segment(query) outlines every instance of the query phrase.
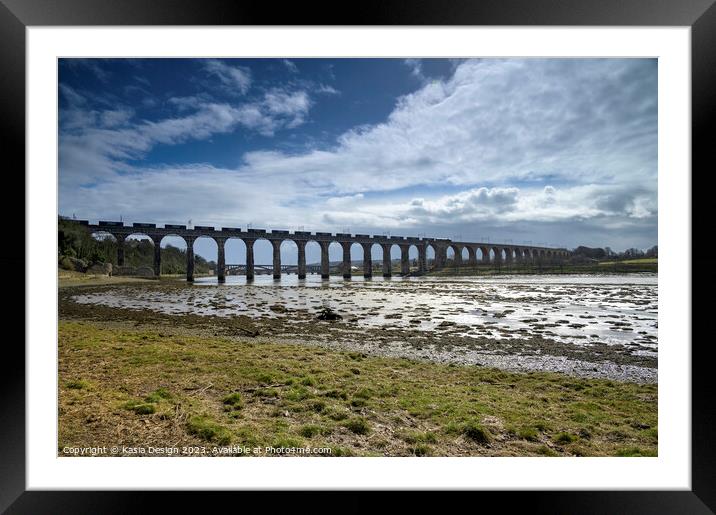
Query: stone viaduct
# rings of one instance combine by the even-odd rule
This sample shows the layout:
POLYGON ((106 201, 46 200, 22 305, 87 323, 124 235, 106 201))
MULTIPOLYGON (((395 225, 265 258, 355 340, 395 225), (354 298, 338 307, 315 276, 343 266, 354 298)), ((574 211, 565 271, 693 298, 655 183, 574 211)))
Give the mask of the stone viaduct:
POLYGON ((320 273, 323 279, 329 278, 329 245, 335 241, 343 248, 343 278, 351 278, 351 246, 358 243, 363 249, 363 275, 367 278, 372 276, 373 268, 371 250, 375 244, 382 248, 382 273, 384 277, 391 277, 391 247, 397 245, 401 252, 401 275, 408 275, 410 271, 409 248, 414 245, 418 252, 418 273, 428 272, 427 250, 430 246, 434 253, 433 269, 445 268, 448 260, 448 248, 454 250, 454 266, 471 265, 481 263, 556 263, 568 257, 570 253, 567 249, 519 245, 454 241, 447 239, 336 233, 314 232, 275 230, 268 232, 262 229, 219 228, 202 226, 187 227, 183 225, 166 224, 161 228, 152 223, 135 223, 130 226, 122 222, 100 221, 96 225, 84 220, 77 220, 78 224, 85 226, 91 234, 109 233, 118 241, 118 266, 124 266, 124 242, 128 236, 148 236, 154 244, 154 272, 157 277, 161 274, 161 254, 160 245, 163 238, 169 236, 183 238, 187 246, 187 281, 194 281, 194 258, 193 243, 200 237, 212 238, 218 245, 217 274, 219 283, 226 280, 225 245, 228 239, 242 239, 246 247, 246 277, 248 282, 254 279, 254 243, 260 239, 268 240, 273 248, 273 277, 277 279, 281 276, 281 243, 286 240, 293 241, 298 247, 298 279, 306 278, 306 244, 313 241, 319 244, 321 249, 320 273), (462 255, 463 249, 467 249, 468 257, 466 263, 462 255), (478 261, 478 250, 482 256, 478 261))

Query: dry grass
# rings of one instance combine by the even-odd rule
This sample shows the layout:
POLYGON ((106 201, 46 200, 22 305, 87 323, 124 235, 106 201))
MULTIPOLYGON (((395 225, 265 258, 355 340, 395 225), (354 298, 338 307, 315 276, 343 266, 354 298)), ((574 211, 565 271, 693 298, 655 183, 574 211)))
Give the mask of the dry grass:
POLYGON ((445 365, 327 350, 311 346, 263 343, 192 334, 177 328, 60 320, 59 329, 59 451, 65 446, 249 446, 295 446, 330 447, 333 455, 424 456, 590 456, 657 455, 657 386, 575 378, 551 373, 510 373, 488 368, 445 365))

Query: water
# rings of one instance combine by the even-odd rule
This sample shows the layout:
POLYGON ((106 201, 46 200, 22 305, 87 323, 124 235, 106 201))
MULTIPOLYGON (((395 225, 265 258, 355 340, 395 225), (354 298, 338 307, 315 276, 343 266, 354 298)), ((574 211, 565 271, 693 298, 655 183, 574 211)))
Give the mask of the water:
POLYGON ((273 318, 283 316, 270 308, 278 304, 290 311, 330 307, 340 313, 350 313, 360 326, 374 327, 387 325, 425 331, 435 331, 451 322, 467 328, 459 334, 497 338, 528 338, 535 335, 548 336, 557 341, 579 344, 592 340, 612 344, 639 344, 645 349, 657 349, 657 278, 653 276, 511 276, 456 278, 375 278, 367 280, 357 276, 348 281, 336 276, 325 282, 315 275, 299 281, 294 274, 275 282, 271 276, 257 276, 254 282, 247 286, 244 276, 230 276, 225 285, 218 285, 215 278, 200 278, 195 283, 195 287, 168 291, 159 289, 115 288, 108 291, 74 296, 78 303, 96 303, 119 308, 147 309, 167 314, 189 314, 232 316, 237 314, 273 318))

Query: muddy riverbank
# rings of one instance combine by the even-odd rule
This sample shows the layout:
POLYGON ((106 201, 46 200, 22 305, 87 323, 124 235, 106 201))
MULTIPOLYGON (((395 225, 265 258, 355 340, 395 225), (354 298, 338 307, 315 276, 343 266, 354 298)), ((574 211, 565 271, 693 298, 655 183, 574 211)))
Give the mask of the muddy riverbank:
POLYGON ((476 278, 423 278, 364 281, 299 281, 290 277, 277 283, 261 277, 252 285, 239 284, 215 285, 210 278, 192 285, 180 282, 72 287, 59 289, 60 318, 131 322, 139 325, 178 326, 203 334, 302 343, 384 356, 403 357, 446 363, 489 366, 511 371, 553 371, 583 377, 645 383, 657 382, 657 288, 655 274, 628 276, 551 276, 476 278), (318 313, 327 306, 342 317, 336 321, 317 320, 318 313))

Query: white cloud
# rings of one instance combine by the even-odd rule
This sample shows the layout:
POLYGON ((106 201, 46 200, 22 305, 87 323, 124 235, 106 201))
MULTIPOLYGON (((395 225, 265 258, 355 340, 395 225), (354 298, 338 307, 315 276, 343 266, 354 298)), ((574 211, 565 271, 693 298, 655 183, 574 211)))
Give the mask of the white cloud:
POLYGON ((490 189, 482 187, 462 192, 455 195, 441 197, 433 201, 426 201, 422 199, 413 199, 409 204, 409 213, 414 216, 441 217, 464 217, 473 218, 486 215, 501 215, 514 209, 518 199, 519 190, 515 188, 494 188, 490 189))
POLYGON ((340 208, 344 209, 351 206, 355 206, 357 202, 363 200, 365 196, 361 193, 359 193, 354 195, 338 197, 332 197, 326 200, 325 204, 332 208, 340 208))
POLYGON ((196 95, 177 97, 172 97, 167 100, 169 104, 175 107, 180 111, 197 110, 203 105, 213 102, 211 95, 204 93, 200 93, 196 95))
POLYGON ((298 73, 298 68, 295 63, 287 59, 283 59, 282 62, 291 73, 298 73))
POLYGON ((271 153, 269 159, 250 159, 252 171, 280 175, 302 172, 308 180, 323 184, 340 194, 364 189, 366 183, 381 191, 419 184, 441 184, 464 185, 534 179, 546 175, 557 181, 620 181, 620 177, 654 179, 656 172, 656 125, 654 77, 624 61, 597 60, 580 63, 544 61, 490 61, 464 61, 450 80, 433 82, 402 98, 386 122, 350 131, 341 136, 335 148, 294 155, 271 153), (623 75, 637 74, 637 85, 622 86, 623 75))
POLYGON ((63 180, 76 184, 91 183, 105 179, 115 173, 130 169, 123 161, 140 159, 156 145, 176 145, 192 140, 205 140, 216 134, 225 134, 242 127, 266 136, 272 136, 280 129, 291 129, 305 123, 312 102, 305 91, 270 90, 259 100, 236 105, 214 101, 211 96, 206 94, 184 97, 171 97, 167 102, 179 111, 180 115, 156 121, 143 121, 133 126, 127 125, 134 115, 134 110, 123 107, 101 111, 86 108, 87 100, 71 88, 62 88, 62 92, 70 105, 61 111, 60 149, 59 154, 63 180))
POLYGON ((127 124, 134 115, 134 110, 127 108, 120 108, 118 109, 103 111, 100 115, 100 124, 104 127, 111 128, 121 126, 127 124))
POLYGON ((71 68, 78 69, 82 68, 90 71, 96 78, 102 82, 108 82, 111 76, 111 74, 100 66, 102 59, 94 58, 72 58, 62 60, 71 68))
POLYGON ((410 58, 412 59, 405 59, 404 64, 410 68, 412 75, 421 80, 426 79, 422 72, 422 63, 420 59, 416 59, 410 58))
POLYGON ((227 91, 243 95, 247 93, 251 85, 251 73, 249 69, 242 67, 229 65, 219 60, 211 59, 203 62, 205 70, 210 74, 218 78, 227 91))
POLYGON ((287 125, 290 128, 295 128, 303 123, 310 108, 311 104, 308 94, 304 91, 296 91, 290 92, 275 88, 264 94, 263 106, 271 115, 282 116, 288 116, 290 120, 287 125))
POLYGON ((336 95, 340 95, 340 91, 334 88, 333 86, 324 84, 320 84, 315 88, 315 92, 321 94, 336 95))

